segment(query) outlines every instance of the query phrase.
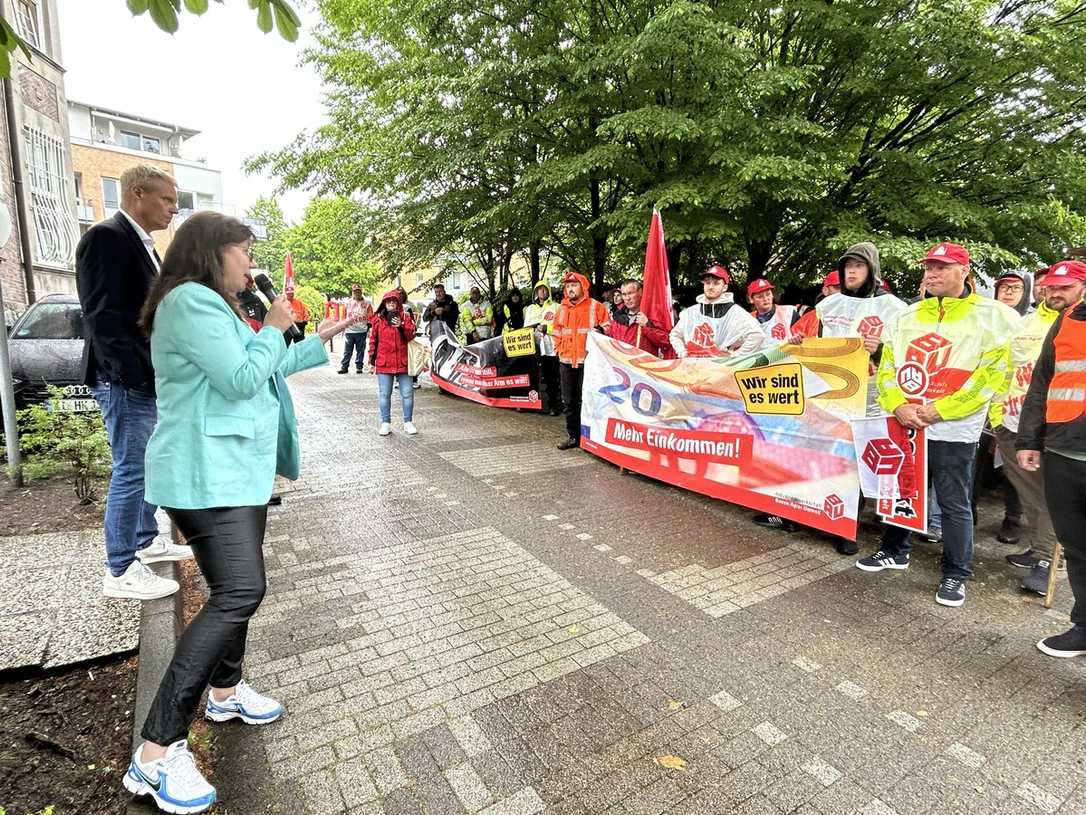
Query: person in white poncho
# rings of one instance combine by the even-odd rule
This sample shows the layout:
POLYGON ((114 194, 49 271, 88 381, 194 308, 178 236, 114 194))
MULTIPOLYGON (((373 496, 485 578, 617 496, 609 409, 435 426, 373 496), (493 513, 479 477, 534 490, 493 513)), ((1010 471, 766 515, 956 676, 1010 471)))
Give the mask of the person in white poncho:
POLYGON ((696 304, 683 310, 668 338, 679 358, 694 357, 723 357, 745 355, 763 347, 764 335, 756 319, 734 302, 734 296, 727 290, 730 283, 730 276, 726 268, 715 263, 701 277, 704 293, 696 298, 696 304))

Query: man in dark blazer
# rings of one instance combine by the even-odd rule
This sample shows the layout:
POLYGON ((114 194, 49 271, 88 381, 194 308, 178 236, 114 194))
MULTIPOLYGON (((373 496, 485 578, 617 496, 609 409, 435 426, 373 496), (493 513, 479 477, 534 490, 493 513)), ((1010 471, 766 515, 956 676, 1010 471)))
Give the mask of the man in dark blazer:
POLYGON ((140 313, 161 264, 150 233, 167 228, 177 212, 176 182, 166 172, 148 165, 136 165, 121 174, 121 211, 93 227, 81 239, 76 250, 77 284, 85 327, 83 378, 100 404, 110 444, 113 464, 105 517, 107 568, 102 585, 105 596, 143 600, 166 596, 179 590, 177 582, 157 576, 146 563, 191 558, 190 548, 156 540, 155 507, 144 502, 144 451, 156 421, 154 379, 149 340, 138 326, 140 313))

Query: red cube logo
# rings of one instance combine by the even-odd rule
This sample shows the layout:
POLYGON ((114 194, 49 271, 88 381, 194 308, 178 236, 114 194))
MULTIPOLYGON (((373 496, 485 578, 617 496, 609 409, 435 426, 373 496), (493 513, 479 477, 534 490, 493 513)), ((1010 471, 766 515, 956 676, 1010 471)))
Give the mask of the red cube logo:
POLYGON ((881 476, 897 476, 904 462, 904 453, 891 439, 887 438, 873 439, 867 444, 861 457, 863 461, 874 474, 881 476))
POLYGON ((837 494, 832 494, 825 499, 823 510, 825 514, 832 520, 836 520, 840 518, 844 515, 845 505, 842 499, 837 494))
POLYGON ((771 330, 772 338, 778 340, 784 340, 786 337, 785 327, 780 323, 776 323, 771 330))
POLYGON ((873 315, 864 318, 860 321, 857 327, 858 333, 864 337, 868 337, 881 338, 885 324, 879 316, 873 315))
POLYGON ((918 364, 927 374, 932 375, 946 367, 951 349, 950 341, 936 333, 929 333, 912 341, 906 351, 906 361, 918 364))

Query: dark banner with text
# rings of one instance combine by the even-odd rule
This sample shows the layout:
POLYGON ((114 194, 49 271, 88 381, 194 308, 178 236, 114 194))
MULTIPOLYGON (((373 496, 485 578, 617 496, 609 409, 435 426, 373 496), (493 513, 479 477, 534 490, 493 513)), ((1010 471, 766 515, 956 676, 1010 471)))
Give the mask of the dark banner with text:
POLYGON ((444 323, 434 319, 429 326, 431 352, 430 371, 433 381, 445 391, 485 405, 498 407, 544 410, 539 388, 539 361, 536 342, 531 329, 524 329, 469 345, 462 345, 444 323))

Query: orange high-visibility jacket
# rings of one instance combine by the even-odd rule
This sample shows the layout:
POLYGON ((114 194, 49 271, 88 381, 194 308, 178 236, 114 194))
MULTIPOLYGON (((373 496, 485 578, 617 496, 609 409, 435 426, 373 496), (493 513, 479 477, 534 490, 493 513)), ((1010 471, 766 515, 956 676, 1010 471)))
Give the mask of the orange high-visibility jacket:
POLYGON ((577 367, 584 362, 587 354, 586 346, 588 333, 598 327, 606 327, 611 319, 603 304, 587 296, 589 289, 588 280, 582 275, 576 274, 586 295, 577 303, 573 305, 568 298, 564 298, 553 323, 553 334, 556 353, 560 362, 577 367))

